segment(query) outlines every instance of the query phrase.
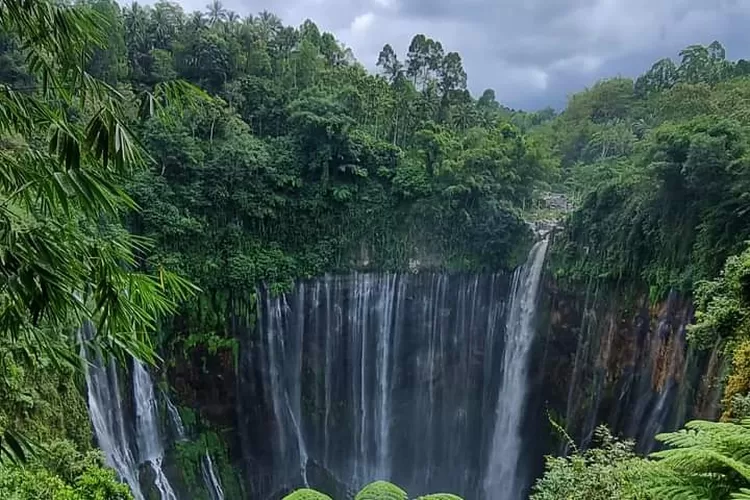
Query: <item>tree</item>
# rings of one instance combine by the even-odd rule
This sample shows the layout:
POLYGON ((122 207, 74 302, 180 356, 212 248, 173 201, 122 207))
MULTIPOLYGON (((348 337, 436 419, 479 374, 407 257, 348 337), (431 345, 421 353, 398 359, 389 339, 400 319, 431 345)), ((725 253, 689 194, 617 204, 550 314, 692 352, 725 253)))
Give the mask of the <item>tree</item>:
POLYGON ((677 67, 671 59, 667 58, 660 60, 652 66, 650 70, 636 80, 635 87, 635 91, 639 96, 644 97, 650 94, 660 92, 671 88, 677 83, 678 77, 678 71, 677 67))
POLYGON ((633 450, 634 443, 630 441, 622 441, 615 438, 606 427, 601 426, 594 431, 594 446, 584 451, 576 451, 569 457, 547 457, 544 475, 535 482, 530 500, 556 500, 560 499, 573 500, 645 500, 649 497, 638 481, 650 466, 646 461, 636 456, 633 450))
POLYGON ((147 78, 150 63, 149 54, 152 47, 152 41, 150 33, 151 26, 149 26, 149 14, 147 10, 140 6, 137 2, 133 2, 130 6, 124 9, 123 13, 125 37, 129 63, 132 76, 135 80, 143 80, 147 78))
POLYGON ((458 90, 463 90, 466 88, 467 76, 463 68, 461 58, 459 54, 455 52, 450 52, 443 59, 438 67, 439 81, 440 88, 444 96, 448 96, 452 92, 458 90))
POLYGON ((496 100, 496 95, 494 89, 485 89, 480 97, 477 101, 477 107, 481 109, 492 110, 499 108, 499 104, 496 100))
POLYGON ((377 66, 382 68, 383 73, 390 82, 395 81, 398 76, 403 72, 403 65, 398 60, 398 58, 390 44, 386 44, 381 51, 379 55, 377 66))
POLYGON ((210 25, 214 25, 227 20, 228 12, 224 7, 220 0, 212 0, 211 3, 206 5, 206 14, 210 25))
POLYGON ((724 47, 718 42, 714 41, 708 46, 696 45, 692 45, 680 51, 681 63, 677 73, 681 81, 687 83, 715 83, 724 79, 727 75, 731 74, 730 68, 725 59, 726 55, 724 47))
POLYGON ((96 12, 108 28, 106 41, 103 47, 95 49, 88 63, 88 72, 93 76, 114 85, 127 74, 127 67, 126 62, 127 54, 124 37, 124 29, 119 7, 116 2, 108 0, 87 0, 82 4, 96 12))
POLYGON ((406 75, 411 78, 415 86, 428 64, 428 49, 426 37, 422 34, 419 34, 414 36, 409 46, 406 65, 406 75))
POLYGON ((437 72, 442 66, 444 54, 441 43, 426 37, 422 34, 417 34, 412 40, 408 49, 406 67, 406 75, 412 79, 414 84, 424 88, 435 76, 437 72))
POLYGON ((178 4, 163 0, 159 0, 154 4, 150 19, 150 30, 153 35, 154 48, 166 50, 171 49, 173 44, 184 25, 184 13, 182 7, 178 4))

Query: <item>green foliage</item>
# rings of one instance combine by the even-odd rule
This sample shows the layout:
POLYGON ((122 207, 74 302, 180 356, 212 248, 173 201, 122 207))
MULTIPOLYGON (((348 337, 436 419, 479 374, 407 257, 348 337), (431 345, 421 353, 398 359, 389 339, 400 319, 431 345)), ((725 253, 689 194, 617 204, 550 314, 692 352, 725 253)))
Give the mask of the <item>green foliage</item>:
POLYGON ((731 398, 728 410, 731 416, 736 419, 742 419, 750 417, 750 394, 734 394, 731 398))
MULTIPOLYGON (((211 498, 202 479, 202 465, 207 453, 211 457, 213 465, 224 491, 226 498, 240 498, 242 495, 237 473, 231 462, 227 444, 218 433, 210 430, 204 430, 194 439, 175 443, 173 450, 175 460, 179 467, 190 497, 198 500, 211 498)), ((183 422, 189 427, 194 426, 195 415, 188 415, 185 411, 187 417, 183 422)))
POLYGON ((647 139, 637 168, 631 169, 629 175, 620 181, 609 182, 587 196, 578 210, 572 215, 560 240, 559 250, 559 272, 575 279, 590 277, 616 280, 624 278, 647 283, 662 293, 670 288, 688 291, 692 289, 696 281, 716 275, 727 256, 738 251, 750 231, 747 221, 738 215, 750 173, 747 162, 748 136, 738 122, 704 119, 692 120, 681 125, 665 124, 653 131, 647 139))
POLYGON ((637 457, 632 453, 632 443, 616 441, 603 427, 597 430, 600 446, 568 458, 548 458, 545 475, 536 482, 531 500, 564 499, 613 499, 722 500, 745 498, 750 481, 750 420, 743 420, 740 424, 699 421, 689 422, 683 430, 656 436, 668 448, 651 454, 649 459, 637 457))
POLYGON ((395 485, 386 481, 376 481, 367 485, 360 490, 355 497, 355 500, 405 500, 408 498, 407 493, 395 485))
POLYGON ((657 459, 663 473, 654 478, 649 490, 656 498, 713 499, 726 499, 741 493, 741 489, 750 486, 750 421, 744 420, 740 424, 699 421, 690 421, 682 431, 660 435, 656 438, 670 447, 666 450, 655 452, 651 456, 657 459))
MULTIPOLYGON (((380 480, 371 483, 363 487, 355 496, 355 500, 407 500, 408 496, 401 488, 389 482, 380 480)), ((284 497, 284 500, 330 500, 332 499, 328 496, 311 489, 299 489, 284 497)), ((463 500, 455 495, 446 493, 438 493, 418 497, 417 500, 463 500)))
POLYGON ((568 457, 547 457, 545 473, 535 484, 531 496, 531 500, 555 500, 563 498, 569 500, 629 500, 650 498, 639 483, 650 464, 633 453, 633 442, 616 440, 605 427, 600 427, 595 430, 594 442, 595 446, 588 450, 568 457))
POLYGON ((314 490, 305 488, 297 490, 286 496, 285 496, 283 500, 332 500, 330 496, 318 492, 314 490))
POLYGON ((113 470, 105 468, 100 452, 79 453, 70 441, 56 441, 42 447, 41 451, 22 468, 15 466, 0 466, 0 496, 5 499, 16 500, 46 499, 53 500, 132 500, 128 487, 119 482, 113 470))
POLYGON ((744 339, 750 337, 750 248, 739 254, 728 258, 719 277, 713 280, 699 282, 696 287, 695 297, 696 311, 696 324, 691 326, 689 331, 691 340, 696 344, 707 348, 714 343, 717 338, 728 339, 744 339))
POLYGON ((0 179, 0 250, 2 254, 0 298, 0 327, 11 339, 32 338, 26 345, 56 361, 69 361, 73 367, 80 364, 58 347, 69 328, 92 318, 98 324, 97 342, 106 350, 124 350, 149 358, 149 342, 143 334, 156 328, 156 316, 174 311, 174 304, 166 292, 170 287, 180 299, 189 290, 185 282, 164 271, 152 276, 136 272, 135 253, 143 250, 145 242, 107 223, 134 206, 132 199, 123 192, 120 181, 142 162, 143 156, 126 122, 124 96, 84 71, 80 64, 90 59, 93 50, 107 46, 107 19, 95 8, 75 7, 46 1, 32 2, 7 1, 2 4, 1 28, 20 42, 26 53, 26 69, 39 85, 34 93, 3 85, 0 102, 0 136, 17 138, 15 144, 0 146, 0 159, 4 165, 0 179))
POLYGON ((725 343, 725 350, 732 360, 731 371, 727 380, 724 392, 724 419, 737 418, 748 414, 743 408, 743 399, 750 390, 750 248, 741 253, 728 258, 719 276, 712 280, 699 282, 696 287, 695 298, 696 309, 695 324, 690 326, 688 332, 690 341, 700 348, 709 348, 719 343, 725 343))
POLYGON ((33 499, 76 500, 80 498, 71 486, 67 484, 59 478, 45 471, 33 471, 20 468, 8 468, 2 467, 0 471, 0 493, 9 500, 29 500, 33 499))
POLYGON ((556 241, 552 257, 557 275, 576 281, 599 280, 639 282, 649 287, 657 299, 671 288, 691 293, 697 282, 715 277, 728 256, 740 253, 750 233, 745 211, 750 169, 747 128, 750 110, 746 98, 750 89, 750 81, 741 76, 745 61, 727 62, 723 47, 717 41, 708 46, 693 45, 681 51, 679 64, 664 58, 634 82, 620 78, 601 81, 591 88, 572 97, 564 113, 533 130, 532 136, 559 152, 562 170, 558 188, 580 203, 556 241))
MULTIPOLYGON (((22 445, 25 440, 35 443, 41 443, 60 438, 69 439, 82 449, 88 449, 92 439, 85 401, 81 396, 77 382, 76 369, 57 365, 46 356, 34 356, 34 349, 29 347, 23 341, 13 342, 0 342, 1 371, 0 384, 0 430, 12 433, 22 445)), ((58 349, 66 349, 67 345, 61 344, 58 349)))
POLYGON ((75 487, 76 492, 82 500, 88 499, 95 500, 130 500, 132 497, 130 490, 127 485, 122 484, 116 476, 113 469, 101 467, 89 469, 76 480, 75 487))

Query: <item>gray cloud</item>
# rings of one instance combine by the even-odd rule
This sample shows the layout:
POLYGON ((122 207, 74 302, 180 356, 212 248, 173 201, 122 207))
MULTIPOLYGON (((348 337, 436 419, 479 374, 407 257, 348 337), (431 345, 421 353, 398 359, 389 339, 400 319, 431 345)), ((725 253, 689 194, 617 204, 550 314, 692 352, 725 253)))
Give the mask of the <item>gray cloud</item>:
MULTIPOLYGON (((310 17, 321 29, 332 32, 351 49, 365 66, 373 68, 380 50, 385 43, 390 43, 400 54, 404 54, 413 35, 420 32, 441 41, 446 50, 457 51, 462 55, 472 91, 477 93, 488 87, 494 88, 500 101, 512 107, 532 109, 552 105, 558 107, 563 106, 567 95, 607 76, 637 76, 659 58, 676 55, 681 48, 692 43, 711 43, 715 38, 725 43, 730 57, 750 56, 741 52, 750 43, 750 0, 409 0, 257 0, 252 3, 240 0, 224 0, 225 6, 243 15, 267 9, 279 15, 286 23, 297 24, 310 17)), ((207 1, 182 0, 185 10, 205 9, 207 1)))

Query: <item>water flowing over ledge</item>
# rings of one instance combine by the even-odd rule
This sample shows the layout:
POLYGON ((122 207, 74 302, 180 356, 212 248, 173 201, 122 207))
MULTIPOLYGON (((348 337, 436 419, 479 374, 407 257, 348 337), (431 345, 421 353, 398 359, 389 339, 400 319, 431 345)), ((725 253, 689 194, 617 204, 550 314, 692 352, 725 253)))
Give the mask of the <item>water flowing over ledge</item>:
MULTIPOLYGON (((376 479, 388 479, 404 486, 412 495, 436 491, 452 491, 471 499, 481 497, 483 482, 489 485, 488 497, 497 498, 493 480, 484 480, 485 473, 516 478, 523 438, 520 427, 526 393, 528 354, 533 338, 534 307, 547 245, 544 240, 533 247, 528 262, 513 275, 419 274, 355 274, 299 282, 292 293, 273 298, 265 289, 258 293, 259 324, 256 335, 246 335, 241 351, 240 382, 240 423, 247 460, 267 470, 248 470, 248 474, 264 475, 266 483, 254 493, 260 497, 309 482, 309 465, 313 463, 352 489, 376 479), (262 415, 251 405, 259 400, 266 402, 262 415), (260 457, 257 451, 267 449, 270 456, 260 457), (269 423, 258 426, 258 419, 269 423)), ((524 478, 518 478, 515 497, 525 489, 524 478)))
MULTIPOLYGON (((716 394, 708 389, 719 362, 704 364, 685 345, 685 326, 692 318, 690 303, 672 294, 665 303, 648 304, 633 312, 618 301, 619 291, 559 289, 543 271, 548 242, 540 241, 531 249, 526 263, 511 274, 419 273, 358 273, 299 281, 289 293, 276 297, 261 287, 257 294, 257 323, 246 323, 238 316, 230 316, 229 330, 240 339, 239 366, 228 390, 236 390, 236 420, 226 434, 234 466, 241 470, 245 498, 276 500, 291 489, 308 484, 341 499, 371 480, 386 479, 402 485, 413 496, 436 491, 454 492, 468 499, 521 500, 541 470, 543 454, 558 451, 546 415, 556 415, 581 447, 587 445, 594 425, 604 421, 618 434, 638 439, 640 450, 649 451, 656 432, 674 429, 691 416, 715 407, 716 394)), ((151 494, 162 500, 189 499, 169 453, 176 442, 190 441, 191 429, 186 429, 166 393, 154 390, 151 374, 136 361, 129 372, 93 355, 87 374, 91 418, 108 461, 140 499, 151 494)), ((208 499, 223 500, 225 492, 211 456, 200 450, 193 474, 208 499)))
MULTIPOLYGON (((153 488, 160 500, 176 500, 189 497, 177 493, 163 467, 165 450, 169 444, 162 431, 159 401, 156 396, 152 378, 145 366, 138 360, 132 360, 131 377, 123 386, 120 380, 120 372, 113 359, 105 360, 100 353, 88 353, 85 349, 82 354, 88 356, 85 368, 88 397, 89 412, 98 444, 104 453, 107 463, 131 489, 135 500, 143 500, 148 497, 147 491, 153 488), (147 475, 142 474, 144 466, 151 470, 147 475)), ((224 493, 207 450, 201 461, 201 469, 206 489, 211 496, 211 500, 224 500, 224 493)), ((178 440, 187 440, 184 426, 177 410, 165 393, 162 399, 178 440)), ((93 335, 92 325, 88 322, 82 329, 81 339, 90 339, 93 335)))
POLYGON ((503 373, 498 400, 500 404, 496 410, 496 421, 484 484, 485 498, 515 500, 522 497, 528 473, 519 469, 523 434, 522 424, 528 388, 529 357, 535 336, 535 314, 544 261, 549 241, 545 239, 534 246, 525 265, 516 271, 514 275, 508 316, 505 329, 505 343, 502 368, 503 373))

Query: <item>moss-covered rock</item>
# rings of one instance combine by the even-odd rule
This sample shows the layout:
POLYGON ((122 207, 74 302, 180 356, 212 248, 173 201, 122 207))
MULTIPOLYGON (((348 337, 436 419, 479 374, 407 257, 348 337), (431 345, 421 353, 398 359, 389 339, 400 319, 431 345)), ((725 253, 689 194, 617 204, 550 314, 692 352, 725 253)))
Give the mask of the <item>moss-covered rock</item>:
POLYGON ((333 500, 329 496, 311 489, 299 489, 286 496, 283 500, 333 500))
POLYGON ((407 500, 407 493, 397 486, 386 481, 376 481, 367 485, 356 495, 355 500, 407 500))

